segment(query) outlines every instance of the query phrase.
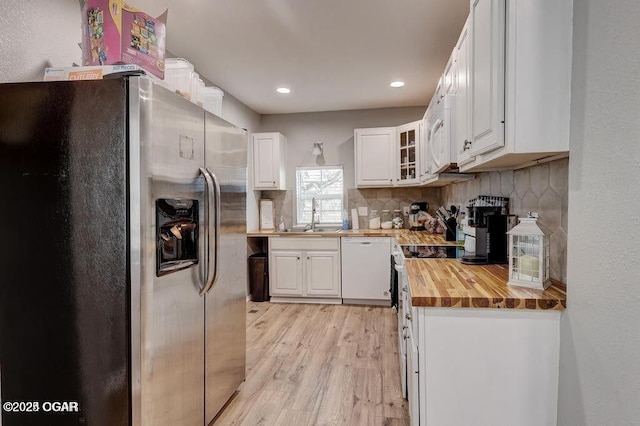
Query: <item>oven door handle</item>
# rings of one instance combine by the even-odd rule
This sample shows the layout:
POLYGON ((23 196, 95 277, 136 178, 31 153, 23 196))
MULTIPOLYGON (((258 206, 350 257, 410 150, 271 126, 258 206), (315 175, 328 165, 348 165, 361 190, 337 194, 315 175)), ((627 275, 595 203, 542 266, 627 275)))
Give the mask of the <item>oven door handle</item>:
POLYGON ((219 259, 218 255, 219 249, 220 207, 220 188, 215 175, 209 170, 205 168, 200 168, 200 171, 205 180, 206 187, 205 192, 205 256, 204 273, 205 281, 203 286, 200 291, 200 295, 203 296, 211 290, 217 281, 219 265, 219 259), (212 200, 213 200, 214 222, 212 226, 211 221, 212 200), (211 257, 213 251, 213 268, 211 268, 211 257), (213 238, 212 237, 212 227, 214 232, 213 238), (213 248, 212 245, 212 239, 213 239, 213 248))

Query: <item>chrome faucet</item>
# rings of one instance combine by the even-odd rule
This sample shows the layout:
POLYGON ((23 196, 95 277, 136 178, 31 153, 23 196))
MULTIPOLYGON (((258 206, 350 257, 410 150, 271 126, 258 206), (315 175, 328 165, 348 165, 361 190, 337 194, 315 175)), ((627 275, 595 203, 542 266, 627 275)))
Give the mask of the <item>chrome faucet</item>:
POLYGON ((316 204, 315 197, 312 197, 312 211, 311 226, 311 230, 314 231, 315 231, 315 227, 316 223, 315 221, 316 217, 316 204))

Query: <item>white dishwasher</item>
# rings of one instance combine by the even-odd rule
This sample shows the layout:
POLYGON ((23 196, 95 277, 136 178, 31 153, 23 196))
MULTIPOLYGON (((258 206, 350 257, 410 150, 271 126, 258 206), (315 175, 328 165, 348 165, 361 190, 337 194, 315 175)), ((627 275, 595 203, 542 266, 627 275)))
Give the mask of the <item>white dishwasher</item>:
POLYGON ((341 241, 342 303, 384 305, 391 306, 390 282, 391 264, 390 258, 391 254, 391 237, 342 237, 341 241))

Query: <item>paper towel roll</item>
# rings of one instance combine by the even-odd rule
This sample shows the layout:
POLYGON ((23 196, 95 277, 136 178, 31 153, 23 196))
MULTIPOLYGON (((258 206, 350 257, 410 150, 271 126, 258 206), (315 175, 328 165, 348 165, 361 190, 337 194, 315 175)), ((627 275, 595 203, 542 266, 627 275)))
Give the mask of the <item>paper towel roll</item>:
POLYGON ((359 218, 357 210, 357 208, 355 209, 351 209, 352 225, 352 229, 354 230, 358 230, 359 228, 359 218))

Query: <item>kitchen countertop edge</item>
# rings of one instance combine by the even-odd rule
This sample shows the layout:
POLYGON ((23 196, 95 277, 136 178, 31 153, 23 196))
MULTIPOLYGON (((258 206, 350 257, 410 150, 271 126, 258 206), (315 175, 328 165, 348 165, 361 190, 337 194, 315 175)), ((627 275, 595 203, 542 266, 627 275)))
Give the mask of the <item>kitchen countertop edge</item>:
POLYGON ((324 232, 320 233, 300 232, 282 232, 275 230, 260 230, 247 232, 247 237, 339 237, 392 237, 396 239, 398 245, 421 245, 444 246, 455 246, 459 244, 455 241, 445 241, 444 237, 440 234, 433 234, 423 231, 413 231, 406 229, 373 230, 369 229, 361 229, 359 230, 341 230, 338 232, 324 232))
POLYGON ((419 307, 521 309, 530 310, 566 310, 566 285, 553 279, 550 287, 545 290, 539 290, 507 285, 508 271, 505 265, 465 265, 454 259, 408 259, 405 263, 412 297, 411 301, 413 306, 419 307))

